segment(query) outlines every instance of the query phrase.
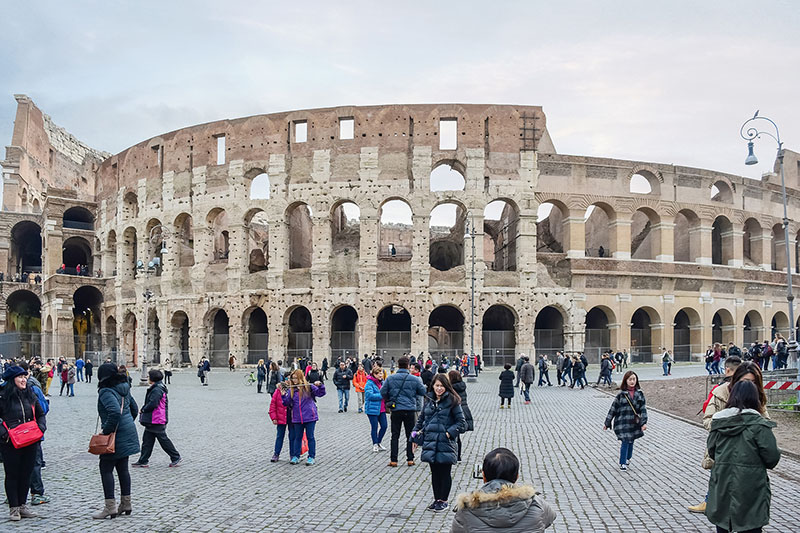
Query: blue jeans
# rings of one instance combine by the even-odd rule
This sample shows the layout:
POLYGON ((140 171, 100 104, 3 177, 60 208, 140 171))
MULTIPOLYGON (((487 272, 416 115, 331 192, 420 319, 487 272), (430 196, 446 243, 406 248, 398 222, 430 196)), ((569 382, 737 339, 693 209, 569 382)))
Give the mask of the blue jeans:
POLYGON ((712 372, 715 374, 720 374, 719 363, 719 361, 713 361, 711 365, 712 372))
POLYGON ((620 465, 625 464, 630 460, 632 456, 633 450, 634 441, 630 440, 631 441, 621 440, 620 455, 620 465))
POLYGON ((712 375, 711 364, 713 363, 709 362, 706 362, 705 364, 705 368, 709 375, 712 375))
POLYGON ((529 389, 531 384, 523 383, 522 384, 522 391, 526 402, 530 401, 529 389))
POLYGON ((299 456, 299 453, 295 454, 294 438, 295 434, 295 425, 290 423, 291 424, 282 424, 276 425, 277 432, 274 449, 274 455, 280 455, 283 445, 284 439, 288 429, 290 457, 299 456))
POLYGON ((584 386, 588 386, 588 382, 586 378, 586 370, 584 369, 581 373, 580 381, 582 381, 584 385, 584 386))
POLYGON ((350 389, 337 389, 338 398, 339 406, 339 410, 347 408, 349 403, 349 395, 350 389), (342 402, 344 398, 344 403, 342 402))
POLYGON ((367 415, 371 425, 371 435, 373 444, 380 444, 387 430, 387 420, 386 413, 384 412, 377 415, 367 415))
POLYGON ((663 362, 662 365, 663 371, 663 375, 668 375, 668 362, 663 362))
POLYGON ((314 430, 316 422, 309 422, 301 424, 293 424, 295 427, 294 446, 296 454, 292 457, 299 457, 302 447, 302 442, 303 434, 305 433, 308 443, 308 458, 315 459, 316 443, 314 435, 314 430))
POLYGON ((564 370, 561 376, 561 379, 564 384, 568 383, 567 382, 568 377, 569 379, 570 384, 572 384, 571 369, 566 369, 568 370, 564 370))
POLYGON ((76 377, 78 381, 83 381, 83 368, 81 367, 82 368, 77 368, 76 373, 76 377))
POLYGON ((74 396, 74 384, 69 383, 68 386, 68 392, 69 396, 74 396))

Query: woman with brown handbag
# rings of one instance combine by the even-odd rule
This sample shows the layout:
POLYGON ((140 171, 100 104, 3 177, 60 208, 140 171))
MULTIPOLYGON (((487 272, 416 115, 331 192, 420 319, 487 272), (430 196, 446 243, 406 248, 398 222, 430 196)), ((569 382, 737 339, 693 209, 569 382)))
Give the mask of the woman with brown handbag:
POLYGON ((138 407, 130 391, 130 386, 127 375, 121 374, 113 363, 105 363, 99 367, 97 374, 98 382, 98 412, 103 434, 108 435, 115 432, 114 445, 114 452, 100 455, 99 466, 106 505, 100 512, 91 516, 96 519, 113 518, 120 514, 131 515, 131 481, 128 462, 129 456, 139 453, 140 448, 138 435, 134 421, 138 415, 138 407), (114 494, 114 470, 116 470, 120 485, 121 499, 119 507, 117 507, 114 494))
POLYGON ((5 384, 0 390, 0 438, 5 476, 5 487, 10 510, 10 520, 18 521, 22 518, 33 518, 38 516, 29 510, 26 503, 37 452, 37 445, 46 428, 45 414, 32 389, 28 386, 27 379, 28 373, 20 366, 10 366, 2 375, 5 384), (26 430, 23 426, 27 424, 32 426, 31 421, 37 426, 32 428, 34 433, 38 426, 38 439, 25 445, 20 436, 25 442, 32 440, 18 434, 26 430))

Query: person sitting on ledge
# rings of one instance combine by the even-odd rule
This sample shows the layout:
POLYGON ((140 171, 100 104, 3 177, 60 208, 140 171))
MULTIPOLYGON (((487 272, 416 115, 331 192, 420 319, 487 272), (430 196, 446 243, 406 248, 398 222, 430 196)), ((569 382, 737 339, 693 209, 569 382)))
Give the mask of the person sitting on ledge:
POLYGON ((471 493, 463 493, 457 497, 454 510, 455 514, 451 527, 451 533, 510 532, 542 533, 555 521, 556 513, 544 500, 534 487, 529 485, 515 485, 519 475, 520 462, 513 452, 505 448, 496 448, 486 455, 483 462, 483 479, 485 483, 480 489, 471 493))

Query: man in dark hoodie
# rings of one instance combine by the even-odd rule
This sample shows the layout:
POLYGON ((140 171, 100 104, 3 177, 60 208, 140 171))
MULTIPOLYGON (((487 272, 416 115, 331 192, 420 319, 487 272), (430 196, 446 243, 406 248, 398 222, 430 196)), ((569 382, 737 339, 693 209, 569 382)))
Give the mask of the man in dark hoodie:
POLYGON ((157 369, 150 369, 149 374, 149 380, 150 386, 146 393, 144 403, 140 411, 140 422, 145 428, 142 438, 141 452, 137 461, 131 466, 147 468, 156 438, 162 448, 170 457, 170 467, 177 467, 181 462, 181 456, 165 432, 168 421, 168 393, 167 388, 163 383, 163 373, 157 369))
POLYGON ((555 521, 556 513, 544 500, 532 485, 515 485, 518 478, 520 464, 518 458, 507 448, 497 448, 485 456, 483 464, 483 479, 485 483, 480 489, 471 493, 460 494, 456 500, 455 513, 450 532, 455 533, 510 532, 542 533, 555 521))

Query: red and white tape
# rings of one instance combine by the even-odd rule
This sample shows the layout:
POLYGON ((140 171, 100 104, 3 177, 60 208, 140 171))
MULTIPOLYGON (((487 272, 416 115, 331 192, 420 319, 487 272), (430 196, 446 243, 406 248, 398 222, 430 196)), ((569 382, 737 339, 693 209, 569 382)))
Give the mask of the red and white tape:
POLYGON ((769 381, 764 384, 764 389, 781 390, 800 390, 800 382, 792 381, 769 381))

